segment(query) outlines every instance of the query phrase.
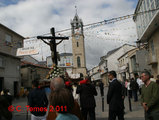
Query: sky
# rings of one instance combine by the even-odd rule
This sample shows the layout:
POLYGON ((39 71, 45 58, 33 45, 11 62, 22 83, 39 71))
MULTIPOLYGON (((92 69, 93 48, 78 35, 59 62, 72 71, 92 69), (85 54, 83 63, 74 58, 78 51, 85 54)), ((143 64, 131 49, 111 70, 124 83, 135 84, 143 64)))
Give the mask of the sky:
MULTIPOLYGON (((138 0, 44 0, 0 0, 0 23, 4 25, 25 37, 29 37, 41 35, 48 33, 50 33, 50 28, 54 27, 56 31, 63 30, 71 27, 70 22, 74 17, 76 12, 75 7, 77 5, 77 11, 78 15, 82 20, 84 25, 109 19, 126 15, 133 14, 135 10, 138 0)), ((134 24, 132 18, 120 21, 110 24, 88 29, 84 29, 85 40, 85 44, 86 60, 87 68, 89 69, 99 64, 100 58, 101 57, 107 54, 107 52, 122 45, 126 43, 134 44, 137 39, 135 22, 134 24)), ((39 60, 45 60, 47 56, 50 56, 50 50, 48 46, 41 41, 35 38, 30 39, 24 39, 24 47, 33 46, 37 47, 39 50, 39 54, 32 56, 39 60)), ((72 48, 71 37, 70 39, 61 43, 61 44, 57 46, 57 49, 60 53, 65 52, 72 52, 72 48)), ((63 36, 72 36, 70 31, 63 33, 59 33, 63 36)))

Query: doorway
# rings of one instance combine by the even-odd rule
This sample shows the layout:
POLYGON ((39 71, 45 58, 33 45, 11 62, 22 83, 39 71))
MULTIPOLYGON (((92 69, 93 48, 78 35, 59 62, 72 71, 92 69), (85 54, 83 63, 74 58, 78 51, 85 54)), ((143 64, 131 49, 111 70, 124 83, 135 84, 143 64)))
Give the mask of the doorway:
POLYGON ((2 77, 0 77, 0 91, 4 90, 3 89, 4 84, 3 86, 4 81, 4 78, 2 77))
POLYGON ((18 97, 18 82, 16 81, 14 81, 14 97, 18 97))

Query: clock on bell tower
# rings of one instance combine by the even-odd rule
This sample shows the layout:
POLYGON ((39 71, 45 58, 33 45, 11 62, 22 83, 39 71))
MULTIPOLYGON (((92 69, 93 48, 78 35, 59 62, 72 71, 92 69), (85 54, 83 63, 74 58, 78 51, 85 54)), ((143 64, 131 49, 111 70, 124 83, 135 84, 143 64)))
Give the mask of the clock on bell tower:
POLYGON ((72 44, 73 60, 73 74, 78 74, 82 73, 84 77, 85 75, 86 77, 86 67, 85 52, 84 38, 83 29, 83 24, 82 20, 78 17, 77 13, 76 13, 73 19, 72 21, 71 19, 71 23, 72 37, 72 44))

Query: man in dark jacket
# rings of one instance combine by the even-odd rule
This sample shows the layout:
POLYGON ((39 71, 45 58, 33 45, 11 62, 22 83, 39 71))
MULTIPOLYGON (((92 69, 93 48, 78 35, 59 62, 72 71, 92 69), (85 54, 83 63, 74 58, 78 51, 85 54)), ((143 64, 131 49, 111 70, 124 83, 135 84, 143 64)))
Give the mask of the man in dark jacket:
POLYGON ((37 80, 33 80, 35 81, 32 81, 32 86, 33 90, 29 93, 28 98, 29 107, 28 108, 30 111, 32 115, 31 116, 31 120, 46 120, 46 113, 48 104, 48 100, 45 92, 44 89, 38 88, 39 82, 37 80))
POLYGON ((78 94, 80 94, 80 105, 82 109, 82 114, 84 118, 84 120, 87 120, 87 114, 89 113, 90 120, 95 120, 95 109, 96 105, 94 96, 98 95, 97 94, 97 92, 94 86, 90 83, 91 81, 90 76, 87 80, 86 84, 78 85, 76 92, 78 94))
POLYGON ((107 120, 116 120, 117 115, 118 116, 118 120, 124 120, 124 107, 122 95, 122 87, 121 83, 117 80, 116 76, 116 72, 115 71, 111 71, 108 73, 108 77, 110 81, 108 92, 107 97, 107 102, 109 105, 109 119, 107 120))
POLYGON ((9 89, 5 89, 3 90, 4 94, 1 96, 4 96, 8 102, 10 106, 11 104, 12 106, 12 103, 13 98, 9 93, 9 89))
POLYGON ((11 120, 12 118, 12 113, 8 110, 9 104, 9 103, 5 97, 0 95, 0 120, 4 120, 3 119, 7 120, 11 120))
POLYGON ((137 102, 138 101, 138 97, 137 92, 139 90, 139 86, 136 80, 132 78, 131 82, 130 83, 130 88, 131 88, 134 99, 134 102, 137 102))
POLYGON ((101 81, 99 85, 100 89, 101 96, 104 96, 104 85, 102 81, 101 81))

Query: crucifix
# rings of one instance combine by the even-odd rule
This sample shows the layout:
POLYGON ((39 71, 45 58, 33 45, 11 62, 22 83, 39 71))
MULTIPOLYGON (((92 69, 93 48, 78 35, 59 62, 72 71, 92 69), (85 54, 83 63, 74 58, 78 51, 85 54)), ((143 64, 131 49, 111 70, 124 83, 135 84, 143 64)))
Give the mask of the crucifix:
POLYGON ((37 39, 41 39, 44 43, 50 46, 51 54, 51 56, 53 64, 58 65, 57 56, 56 46, 62 42, 63 40, 67 40, 70 38, 68 37, 56 37, 55 34, 55 29, 53 28, 51 28, 51 31, 50 29, 52 36, 37 36, 37 39), (50 41, 48 42, 43 39, 50 39, 50 41), (60 40, 59 39, 61 40, 57 43, 56 44, 56 40, 60 40))

